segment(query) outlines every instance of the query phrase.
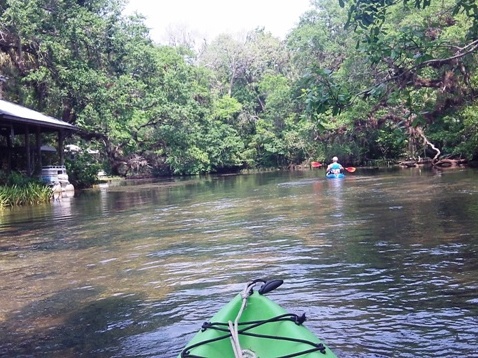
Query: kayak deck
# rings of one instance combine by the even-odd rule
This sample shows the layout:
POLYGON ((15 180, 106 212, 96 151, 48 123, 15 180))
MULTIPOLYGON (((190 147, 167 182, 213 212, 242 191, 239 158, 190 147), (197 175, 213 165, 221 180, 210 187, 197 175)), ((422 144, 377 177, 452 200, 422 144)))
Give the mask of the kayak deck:
POLYGON ((287 311, 271 300, 257 292, 253 292, 246 299, 246 303, 244 307, 244 297, 240 293, 235 297, 212 317, 211 322, 206 322, 178 357, 206 357, 211 358, 220 357, 224 358, 237 356, 230 338, 233 333, 229 328, 237 318, 237 335, 240 347, 245 353, 244 357, 258 357, 262 358, 273 357, 320 357, 325 358, 336 357, 331 350, 327 347, 309 330, 301 324, 305 321, 305 315, 300 316, 287 313, 287 311))

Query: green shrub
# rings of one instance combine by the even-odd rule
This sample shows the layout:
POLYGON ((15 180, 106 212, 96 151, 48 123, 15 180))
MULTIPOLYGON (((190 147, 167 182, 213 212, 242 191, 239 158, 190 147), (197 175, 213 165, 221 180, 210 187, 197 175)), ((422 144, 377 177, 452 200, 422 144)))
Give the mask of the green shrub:
POLYGON ((1 180, 2 186, 0 186, 0 208, 24 205, 34 205, 51 201, 53 192, 51 188, 38 181, 37 179, 27 177, 19 173, 14 172, 8 175, 4 174, 1 175, 1 180))
POLYGON ((101 166, 94 157, 94 156, 86 152, 80 152, 71 157, 66 159, 65 164, 67 170, 69 181, 75 188, 79 189, 86 188, 90 187, 98 182, 98 173, 102 168, 101 166))

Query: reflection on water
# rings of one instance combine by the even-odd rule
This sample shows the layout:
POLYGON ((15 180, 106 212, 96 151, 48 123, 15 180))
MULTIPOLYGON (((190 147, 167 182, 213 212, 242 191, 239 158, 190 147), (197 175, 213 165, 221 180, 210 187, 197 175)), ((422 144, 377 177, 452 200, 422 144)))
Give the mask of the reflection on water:
POLYGON ((175 357, 203 322, 242 289, 244 283, 254 278, 284 278, 285 284, 269 296, 291 311, 308 314, 307 325, 341 357, 476 356, 478 331, 478 222, 478 178, 475 171, 446 172, 440 176, 416 170, 370 173, 358 171, 342 180, 325 180, 321 171, 216 177, 165 183, 141 182, 127 186, 104 188, 43 206, 17 209, 0 214, 0 356, 101 357, 175 357))

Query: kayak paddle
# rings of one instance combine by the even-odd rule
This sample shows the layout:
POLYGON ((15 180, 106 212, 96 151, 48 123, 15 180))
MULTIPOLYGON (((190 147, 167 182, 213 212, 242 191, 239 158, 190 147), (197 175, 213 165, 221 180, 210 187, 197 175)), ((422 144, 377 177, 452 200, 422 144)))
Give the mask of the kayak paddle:
POLYGON ((352 173, 356 171, 356 168, 354 167, 346 167, 343 169, 347 170, 347 171, 352 173))

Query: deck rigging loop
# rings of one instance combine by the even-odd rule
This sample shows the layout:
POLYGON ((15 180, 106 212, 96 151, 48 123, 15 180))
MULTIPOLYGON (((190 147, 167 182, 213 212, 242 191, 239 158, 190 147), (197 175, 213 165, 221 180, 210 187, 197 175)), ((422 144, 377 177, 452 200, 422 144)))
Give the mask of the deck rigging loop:
POLYGON ((234 321, 235 322, 230 321, 228 322, 229 330, 231 334, 230 340, 233 347, 235 358, 255 358, 257 357, 255 353, 251 351, 247 350, 242 350, 239 340, 239 321, 246 306, 248 297, 254 293, 253 289, 256 284, 260 282, 263 284, 259 290, 259 294, 264 294, 271 291, 280 286, 283 282, 283 280, 277 280, 267 281, 260 279, 257 279, 246 285, 242 293, 242 304, 240 309, 234 321))
POLYGON ((249 351, 243 351, 240 345, 239 338, 239 321, 246 306, 248 297, 253 294, 253 288, 258 282, 262 282, 266 285, 266 282, 262 280, 255 280, 251 283, 246 285, 241 295, 242 297, 242 302, 241 307, 236 316, 234 322, 230 321, 228 323, 230 334, 230 338, 234 353, 235 358, 243 358, 245 357, 256 358, 256 356, 253 352, 249 351), (243 355, 246 354, 246 356, 243 355))
MULTIPOLYGON (((301 324, 305 319, 305 314, 298 316, 297 314, 287 313, 282 315, 281 315, 264 320, 242 322, 237 325, 241 327, 238 331, 238 335, 244 335, 273 340, 286 340, 309 345, 311 348, 304 351, 282 356, 279 358, 299 357, 314 352, 321 352, 322 354, 326 354, 326 347, 321 343, 316 343, 306 340, 295 338, 259 334, 248 332, 250 330, 262 325, 275 323, 281 321, 291 321, 297 324, 301 324)), ((202 341, 187 347, 181 353, 181 357, 186 358, 196 358, 199 356, 191 355, 190 352, 193 348, 231 337, 228 323, 222 322, 205 322, 202 326, 202 330, 213 329, 226 333, 224 335, 213 339, 202 341)), ((249 358, 246 354, 243 358, 249 358)), ((207 357, 199 357, 203 358, 207 357)))

